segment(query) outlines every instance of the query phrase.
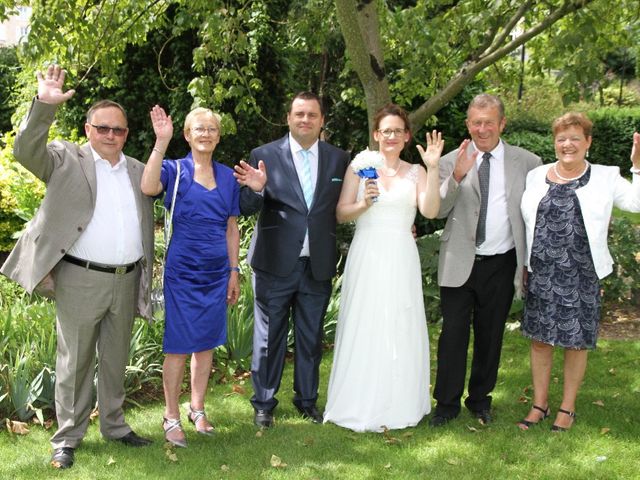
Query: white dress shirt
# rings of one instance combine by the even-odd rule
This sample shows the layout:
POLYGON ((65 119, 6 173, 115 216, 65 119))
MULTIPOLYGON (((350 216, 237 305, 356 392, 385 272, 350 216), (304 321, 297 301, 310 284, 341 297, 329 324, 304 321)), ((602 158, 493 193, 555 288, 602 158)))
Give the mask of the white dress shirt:
MULTIPOLYGON (((504 145, 501 140, 490 154, 490 177, 486 221, 486 231, 485 240, 480 246, 476 247, 476 255, 494 255, 504 253, 514 248, 515 246, 508 215, 504 168, 504 145)), ((479 151, 476 160, 476 170, 483 161, 483 152, 479 151)), ((473 148, 478 150, 474 143, 473 148)))
POLYGON ((121 153, 119 162, 113 167, 92 148, 92 152, 95 164, 97 189, 96 196, 96 202, 92 218, 81 235, 67 253, 78 258, 94 262, 111 265, 122 265, 137 262, 143 255, 141 226, 131 182, 128 172, 125 156, 121 153))
MULTIPOLYGON (((303 162, 303 158, 300 152, 303 148, 293 137, 289 132, 289 143, 295 168, 299 179, 302 177, 303 162)), ((318 165, 319 161, 318 154, 318 140, 308 149, 309 153, 309 157, 311 174, 311 179, 314 189, 317 182, 318 172, 318 165)), ((300 254, 301 257, 310 255, 308 232, 307 230, 300 254)))

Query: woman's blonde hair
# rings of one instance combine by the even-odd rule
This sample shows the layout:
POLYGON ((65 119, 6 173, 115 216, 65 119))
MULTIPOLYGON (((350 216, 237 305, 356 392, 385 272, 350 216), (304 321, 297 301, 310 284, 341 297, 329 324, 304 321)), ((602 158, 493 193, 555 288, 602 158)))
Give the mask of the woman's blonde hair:
POLYGON ((208 115, 213 119, 217 127, 220 131, 220 135, 222 133, 221 124, 221 116, 210 109, 202 107, 197 107, 190 111, 187 115, 185 119, 183 132, 185 133, 189 131, 196 117, 204 115, 208 115))

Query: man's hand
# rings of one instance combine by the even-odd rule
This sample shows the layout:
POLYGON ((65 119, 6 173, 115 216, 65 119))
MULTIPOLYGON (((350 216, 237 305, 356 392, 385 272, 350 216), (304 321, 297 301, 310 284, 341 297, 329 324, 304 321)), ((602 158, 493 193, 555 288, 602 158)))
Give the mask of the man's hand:
POLYGON ((455 167, 453 173, 454 178, 459 184, 475 163, 478 151, 474 151, 470 156, 467 153, 467 149, 470 142, 470 139, 465 139, 461 144, 458 149, 455 167))
POLYGON ((38 100, 44 103, 56 105, 65 102, 75 94, 75 90, 71 89, 63 93, 62 89, 66 73, 60 66, 54 64, 49 66, 44 76, 40 71, 36 74, 38 82, 38 100))
POLYGON ((240 185, 248 187, 255 192, 259 192, 263 191, 267 181, 267 176, 266 167, 262 159, 258 163, 258 169, 254 168, 249 164, 243 160, 241 160, 238 165, 234 165, 234 175, 240 185))

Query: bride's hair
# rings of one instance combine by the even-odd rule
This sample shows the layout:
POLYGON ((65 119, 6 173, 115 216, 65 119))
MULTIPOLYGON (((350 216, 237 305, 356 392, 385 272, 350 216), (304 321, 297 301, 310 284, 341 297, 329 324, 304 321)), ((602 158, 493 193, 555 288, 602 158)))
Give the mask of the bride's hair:
MULTIPOLYGON (((389 103, 384 106, 377 111, 374 117, 373 129, 372 132, 376 132, 379 128, 382 119, 388 116, 396 116, 400 117, 403 121, 405 125, 405 130, 410 133, 411 129, 411 125, 407 112, 399 105, 393 103, 389 103)), ((408 145, 411 139, 409 139, 408 145)))

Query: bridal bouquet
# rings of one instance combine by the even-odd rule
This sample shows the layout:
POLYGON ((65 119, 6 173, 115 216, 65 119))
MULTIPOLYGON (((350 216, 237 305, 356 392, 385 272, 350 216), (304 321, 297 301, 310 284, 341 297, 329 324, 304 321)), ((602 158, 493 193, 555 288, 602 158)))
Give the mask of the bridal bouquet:
POLYGON ((367 149, 357 154, 351 163, 351 167, 353 170, 359 177, 369 179, 377 179, 378 177, 376 169, 384 166, 382 155, 377 151, 372 151, 367 148, 367 149))
MULTIPOLYGON (((352 170, 361 178, 374 180, 378 178, 377 170, 376 169, 384 166, 383 157, 378 151, 372 151, 367 148, 356 155, 351 164, 352 170)), ((377 202, 377 197, 372 200, 377 202)))

